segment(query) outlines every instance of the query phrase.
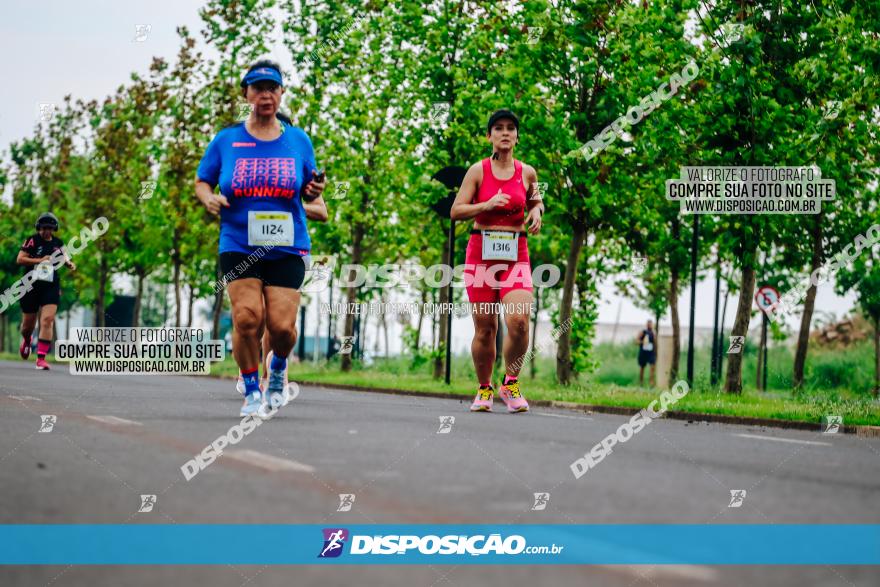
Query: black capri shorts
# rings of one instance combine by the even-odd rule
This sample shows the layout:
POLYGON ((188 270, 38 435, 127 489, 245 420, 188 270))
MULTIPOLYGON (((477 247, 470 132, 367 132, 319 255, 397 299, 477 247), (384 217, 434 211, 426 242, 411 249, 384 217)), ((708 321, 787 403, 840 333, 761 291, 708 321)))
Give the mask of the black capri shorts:
POLYGON ((248 260, 249 254, 234 252, 225 252, 220 254, 220 263, 224 284, 238 279, 253 278, 260 279, 265 285, 295 289, 299 289, 303 284, 306 268, 303 257, 293 254, 270 260, 262 259, 248 260))
POLYGON ((34 282, 33 288, 22 297, 20 301, 21 312, 29 314, 39 312, 40 307, 47 305, 58 305, 60 301, 60 282, 34 282))

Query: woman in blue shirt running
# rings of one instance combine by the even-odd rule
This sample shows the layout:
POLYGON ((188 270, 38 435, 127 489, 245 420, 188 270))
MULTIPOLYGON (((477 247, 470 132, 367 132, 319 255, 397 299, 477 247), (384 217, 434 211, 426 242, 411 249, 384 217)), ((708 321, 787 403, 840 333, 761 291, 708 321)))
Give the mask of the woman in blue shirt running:
POLYGON ((241 82, 242 93, 252 108, 247 120, 222 129, 211 141, 198 167, 195 191, 197 197, 209 212, 220 216, 220 265, 232 305, 233 351, 245 388, 245 399, 239 415, 268 417, 290 400, 286 360, 296 341, 295 323, 300 301, 299 289, 303 282, 311 246, 305 219, 326 221, 328 216, 322 193, 325 186, 323 174, 317 174, 314 151, 308 135, 278 112, 284 90, 280 66, 264 59, 251 66, 241 82), (260 343, 265 324, 273 357, 268 362, 265 396, 259 385, 260 343), (218 185, 220 194, 213 192, 218 185))

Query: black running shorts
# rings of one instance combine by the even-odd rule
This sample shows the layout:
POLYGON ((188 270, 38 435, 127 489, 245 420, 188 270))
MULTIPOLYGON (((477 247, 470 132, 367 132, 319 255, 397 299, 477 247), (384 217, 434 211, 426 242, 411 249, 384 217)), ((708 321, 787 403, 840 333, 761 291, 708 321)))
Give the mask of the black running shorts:
POLYGON ((302 257, 294 254, 286 255, 280 258, 271 260, 261 259, 248 260, 249 254, 234 252, 225 252, 220 254, 220 264, 225 284, 238 279, 253 278, 259 279, 267 286, 271 286, 298 289, 302 286, 304 280, 306 267, 302 257))
POLYGON ((640 349, 638 356, 638 363, 640 367, 644 367, 648 364, 654 365, 656 361, 656 356, 654 351, 647 351, 640 349))
POLYGON ((37 281, 33 283, 33 289, 25 294, 20 300, 21 312, 29 314, 38 312, 40 307, 47 305, 58 305, 60 301, 60 283, 56 281, 51 283, 37 281))

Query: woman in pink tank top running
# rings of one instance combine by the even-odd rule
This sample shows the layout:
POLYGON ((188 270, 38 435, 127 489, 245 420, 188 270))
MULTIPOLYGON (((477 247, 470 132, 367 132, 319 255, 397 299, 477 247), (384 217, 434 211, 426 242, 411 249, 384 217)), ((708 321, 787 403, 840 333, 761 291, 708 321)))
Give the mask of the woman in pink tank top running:
POLYGON ((526 233, 537 234, 540 229, 544 206, 537 189, 537 176, 534 168, 513 158, 513 150, 518 138, 519 121, 511 111, 500 110, 491 115, 487 127, 487 137, 493 148, 493 156, 471 166, 467 172, 451 210, 452 220, 475 219, 467 249, 464 278, 469 300, 473 306, 475 333, 472 343, 472 354, 479 386, 471 411, 491 411, 494 397, 491 381, 494 361, 499 300, 503 306, 507 332, 503 345, 506 372, 498 393, 511 413, 528 411, 528 404, 519 388, 518 375, 528 347, 529 323, 533 300, 531 270, 526 239, 526 233))

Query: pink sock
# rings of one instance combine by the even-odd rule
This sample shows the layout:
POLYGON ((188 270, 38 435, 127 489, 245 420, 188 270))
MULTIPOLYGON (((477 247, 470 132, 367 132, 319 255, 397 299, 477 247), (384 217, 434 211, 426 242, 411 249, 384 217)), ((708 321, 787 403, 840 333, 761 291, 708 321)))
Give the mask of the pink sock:
POLYGON ((51 341, 48 340, 38 339, 37 348, 37 356, 42 359, 48 352, 50 347, 51 341))
POLYGON ((513 377, 507 374, 505 374, 504 381, 504 385, 506 385, 512 381, 516 381, 517 377, 513 377))

